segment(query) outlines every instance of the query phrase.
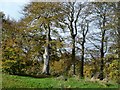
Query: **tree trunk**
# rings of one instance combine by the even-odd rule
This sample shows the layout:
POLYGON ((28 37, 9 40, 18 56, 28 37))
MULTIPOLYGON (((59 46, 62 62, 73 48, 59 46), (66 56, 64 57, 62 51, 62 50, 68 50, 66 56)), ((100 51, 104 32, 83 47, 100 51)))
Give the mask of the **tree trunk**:
MULTIPOLYGON (((100 76, 99 74, 100 80, 103 80, 104 76, 103 73, 104 75, 103 69, 104 71, 104 42, 105 34, 106 30, 104 30, 106 29, 102 30, 102 34, 101 45, 100 54, 101 52, 100 60, 101 58, 100 69, 100 76)), ((105 16, 104 14, 103 23, 103 27, 105 27, 105 23, 106 21, 105 16)))
POLYGON ((117 39, 118 43, 117 41, 118 46, 117 44, 118 48, 118 57, 120 60, 120 13, 118 13, 120 10, 120 2, 117 2, 117 10, 118 16, 117 14, 118 20, 118 24, 117 29, 118 33, 117 37, 118 41, 117 39))
POLYGON ((49 75, 49 49, 46 45, 45 49, 45 53, 43 54, 44 62, 43 70, 43 74, 49 75))
POLYGON ((75 75, 76 74, 75 69, 75 36, 73 36, 72 40, 73 38, 72 43, 72 61, 73 63, 72 62, 73 71, 73 75, 75 75))
MULTIPOLYGON (((83 42, 82 42, 82 55, 81 56, 80 76, 81 78, 84 78, 84 43, 85 43, 85 40, 83 39, 83 42)), ((84 37, 83 37, 84 38, 84 37)))
POLYGON ((49 66, 50 54, 49 49, 50 45, 49 47, 50 35, 50 26, 48 24, 48 29, 46 37, 46 42, 45 51, 43 55, 44 60, 43 73, 44 74, 49 75, 50 74, 49 71, 50 67, 49 66))
POLYGON ((100 80, 103 80, 103 71, 104 67, 103 69, 104 65, 104 60, 103 62, 104 54, 104 48, 103 50, 104 46, 104 42, 102 41, 105 39, 102 39, 101 44, 101 52, 100 50, 101 54, 101 58, 100 56, 101 60, 100 69, 100 80))

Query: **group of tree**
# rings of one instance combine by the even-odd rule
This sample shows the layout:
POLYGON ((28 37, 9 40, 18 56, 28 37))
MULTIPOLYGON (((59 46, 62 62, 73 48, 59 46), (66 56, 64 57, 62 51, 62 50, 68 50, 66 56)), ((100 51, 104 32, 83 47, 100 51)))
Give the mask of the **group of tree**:
POLYGON ((2 23, 2 63, 3 71, 11 74, 26 75, 34 75, 38 76, 42 74, 49 75, 72 75, 70 76, 77 75, 81 78, 94 76, 99 73, 98 77, 101 81, 105 78, 113 79, 117 80, 119 76, 119 71, 120 47, 120 28, 119 21, 120 17, 119 10, 120 12, 119 2, 30 2, 29 4, 25 5, 23 10, 21 13, 25 16, 21 20, 17 21, 6 18, 4 14, 1 11, 2 23))

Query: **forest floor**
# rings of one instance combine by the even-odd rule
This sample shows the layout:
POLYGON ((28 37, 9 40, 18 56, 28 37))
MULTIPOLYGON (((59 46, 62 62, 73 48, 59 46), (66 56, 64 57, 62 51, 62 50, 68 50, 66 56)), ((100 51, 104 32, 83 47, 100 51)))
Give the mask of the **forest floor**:
POLYGON ((2 88, 118 88, 118 84, 110 82, 106 82, 106 84, 104 81, 104 83, 100 81, 93 81, 82 79, 78 79, 74 77, 75 78, 69 78, 66 82, 65 80, 54 77, 48 78, 37 78, 29 77, 21 76, 13 75, 9 75, 3 74, 2 77, 2 88))

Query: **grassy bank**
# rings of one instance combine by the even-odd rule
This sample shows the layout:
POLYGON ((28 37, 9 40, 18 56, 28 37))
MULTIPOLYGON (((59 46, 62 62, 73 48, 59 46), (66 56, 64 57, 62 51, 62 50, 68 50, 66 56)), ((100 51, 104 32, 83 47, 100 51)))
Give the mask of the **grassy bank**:
POLYGON ((58 79, 53 77, 49 78, 40 78, 26 77, 22 76, 10 75, 3 74, 2 88, 118 88, 118 84, 113 83, 109 82, 105 83, 104 81, 104 83, 99 81, 93 81, 95 82, 91 81, 82 79, 73 78, 69 78, 67 81, 61 80, 63 79, 58 79))

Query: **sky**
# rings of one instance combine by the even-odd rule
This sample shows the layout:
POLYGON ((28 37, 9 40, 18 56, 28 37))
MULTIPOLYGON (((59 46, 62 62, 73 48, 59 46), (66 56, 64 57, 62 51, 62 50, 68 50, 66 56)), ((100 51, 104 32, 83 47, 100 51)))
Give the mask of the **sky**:
MULTIPOLYGON (((30 2, 32 0, 0 0, 0 11, 3 11, 5 13, 6 17, 8 16, 13 19, 18 20, 23 16, 20 12, 22 11, 24 5, 30 2)), ((43 2, 48 1, 57 1, 55 0, 34 0, 37 1, 45 1, 43 2)), ((58 0, 61 1, 75 1, 73 0, 58 0)), ((90 1, 92 0, 87 0, 90 1)), ((80 0, 80 1, 81 1, 82 0, 80 0)))
POLYGON ((24 5, 30 2, 28 1, 30 0, 8 0, 10 1, 6 0, 0 0, 0 11, 2 11, 6 16, 7 18, 8 16, 12 19, 14 19, 18 21, 18 19, 19 21, 21 17, 22 17, 24 16, 20 13, 22 10, 24 5))
MULTIPOLYGON (((23 16, 20 12, 22 11, 24 5, 30 2, 32 0, 0 0, 0 11, 4 12, 4 13, 6 16, 7 18, 8 16, 12 19, 15 19, 16 21, 21 20, 19 19, 23 16)), ((50 1, 48 2, 53 1, 51 2, 58 1, 75 1, 73 0, 35 0, 35 2, 41 2, 39 1, 45 2, 50 1)))

